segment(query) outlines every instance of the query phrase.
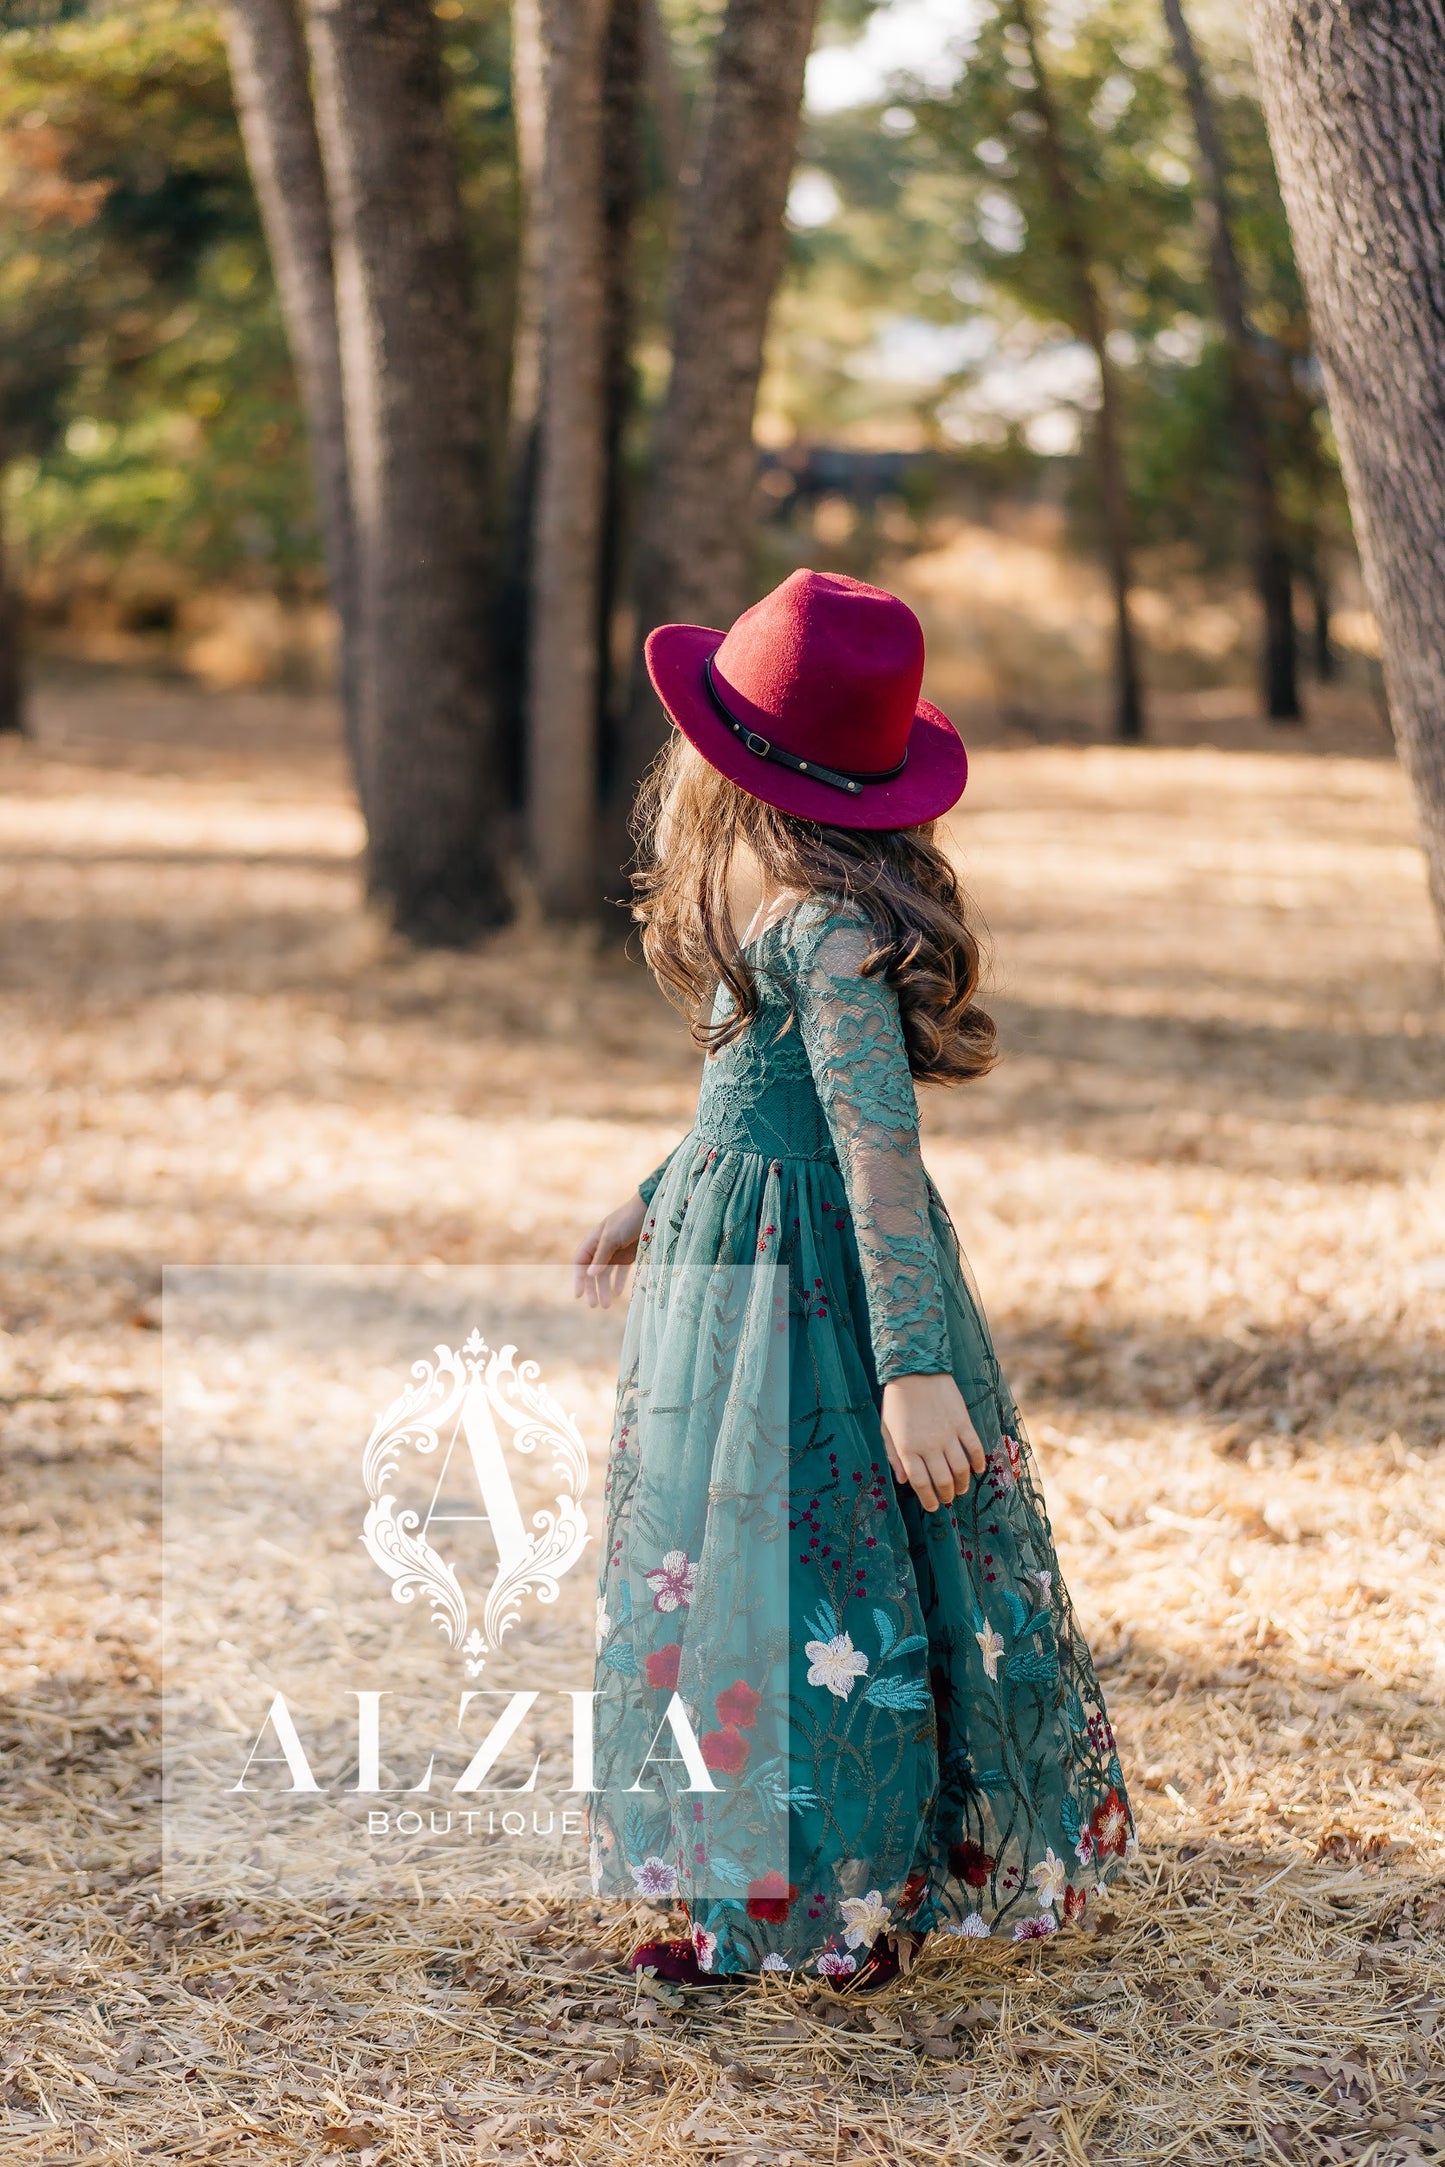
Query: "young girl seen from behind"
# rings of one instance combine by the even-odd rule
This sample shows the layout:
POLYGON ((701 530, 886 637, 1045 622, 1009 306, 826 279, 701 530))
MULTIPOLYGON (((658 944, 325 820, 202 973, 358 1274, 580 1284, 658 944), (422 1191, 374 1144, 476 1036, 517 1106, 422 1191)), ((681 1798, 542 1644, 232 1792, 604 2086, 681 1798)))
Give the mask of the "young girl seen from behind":
POLYGON ((1081 1915, 1133 1844, 1123 1778, 1091 1660, 1063 1587, 1032 1458, 950 1223, 920 1159, 915 1082, 966 1083, 992 1065, 995 1028, 976 1002, 980 949, 933 825, 963 793, 967 755, 948 719, 921 699, 923 633, 903 602, 852 579, 798 571, 723 634, 679 625, 652 634, 647 665, 676 729, 644 793, 637 913, 649 965, 707 1054, 695 1126, 637 1193, 589 1234, 577 1254, 579 1293, 606 1303, 636 1258, 609 1467, 598 1620, 593 1868, 598 1889, 680 1902, 691 1940, 642 1944, 632 1961, 684 1979, 798 1969, 858 1987, 890 1978, 928 1930, 1015 1940, 1046 1936, 1081 1915), (764 1401, 781 1391, 773 1490, 763 1469, 764 1401))

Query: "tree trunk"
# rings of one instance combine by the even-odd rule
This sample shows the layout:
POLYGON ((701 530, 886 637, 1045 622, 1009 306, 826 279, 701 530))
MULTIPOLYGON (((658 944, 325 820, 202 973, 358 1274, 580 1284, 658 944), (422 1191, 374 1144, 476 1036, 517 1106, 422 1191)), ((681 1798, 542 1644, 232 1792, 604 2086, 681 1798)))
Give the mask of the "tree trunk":
POLYGON ((1445 154, 1445 0, 1391 0, 1388 6, 1359 5, 1357 0, 1251 0, 1251 29, 1265 112, 1324 374, 1366 580, 1382 633, 1386 689, 1401 757, 1414 786, 1436 913, 1445 934, 1445 154))
POLYGON ((357 694, 358 644, 356 569, 329 213, 312 101, 306 40, 295 0, 228 0, 225 23, 235 101, 306 421, 330 595, 340 631, 339 678, 345 733, 359 796, 364 800, 357 694))
POLYGON ((628 497, 624 442, 636 395, 632 351, 636 315, 634 229, 642 182, 640 124, 645 58, 643 0, 610 0, 602 69, 602 133, 603 313, 602 348, 604 420, 603 439, 604 473, 598 603, 598 710, 605 766, 616 764, 613 735, 613 636, 625 558, 628 497))
MULTIPOLYGON (((11 580, 9 554, 0 528, 0 734, 22 734, 25 727, 24 636, 22 600, 11 580)), ((0 512, 3 508, 4 463, 0 460, 0 512)))
POLYGON ((1335 658, 1331 632, 1331 598, 1329 572, 1317 539, 1312 536, 1309 544, 1306 571, 1312 618, 1312 657, 1315 676, 1320 683, 1331 682, 1335 676, 1335 658))
POLYGON ((1034 85, 1026 94, 1039 123, 1037 139, 1043 179, 1055 225, 1055 236, 1076 292, 1077 330, 1094 352, 1100 380, 1100 403, 1095 425, 1095 446, 1103 515, 1105 547, 1115 615, 1115 731, 1121 742, 1139 742, 1145 735, 1143 702, 1129 595, 1132 584, 1132 519, 1123 456, 1122 422, 1117 375, 1108 349, 1106 315, 1083 213, 1071 173, 1061 122, 1043 60, 1030 0, 1011 0, 1012 14, 1026 42, 1034 85))
POLYGON ((404 934, 427 943, 460 944, 507 914, 500 844, 504 830, 485 630, 488 576, 478 345, 462 212, 448 129, 437 26, 428 0, 305 0, 318 126, 329 198, 360 600, 359 714, 368 824, 370 891, 404 934))
POLYGON ((604 492, 604 260, 606 245, 602 201, 602 71, 608 0, 538 0, 543 67, 544 129, 540 202, 546 310, 546 359, 535 516, 528 671, 527 814, 529 854, 543 910, 553 917, 590 915, 597 901, 598 598, 604 492))
POLYGON ((1254 540, 1255 576, 1264 619, 1263 685, 1267 715, 1275 721, 1300 721, 1292 567, 1288 528, 1276 487, 1268 421, 1268 398, 1259 349, 1248 320, 1244 283, 1234 236, 1233 211, 1225 161, 1210 92, 1181 0, 1161 0, 1190 109, 1198 150, 1202 197, 1207 210, 1212 272, 1221 324, 1229 351, 1232 398, 1254 540))
POLYGON ((501 757, 509 803, 520 812, 526 797, 527 660, 530 636, 531 581, 540 420, 545 357, 544 226, 541 199, 545 114, 539 0, 515 0, 511 12, 512 45, 511 78, 518 179, 518 246, 508 414, 506 497, 502 559, 497 586, 495 649, 501 757))
POLYGON ((752 422, 770 304, 785 256, 784 211, 796 150, 805 66, 812 38, 818 0, 730 0, 717 42, 709 107, 685 212, 671 298, 672 372, 659 421, 637 552, 638 647, 616 781, 613 828, 662 738, 664 721, 641 664, 641 640, 656 624, 681 620, 726 627, 747 601, 751 497, 755 474, 752 422))

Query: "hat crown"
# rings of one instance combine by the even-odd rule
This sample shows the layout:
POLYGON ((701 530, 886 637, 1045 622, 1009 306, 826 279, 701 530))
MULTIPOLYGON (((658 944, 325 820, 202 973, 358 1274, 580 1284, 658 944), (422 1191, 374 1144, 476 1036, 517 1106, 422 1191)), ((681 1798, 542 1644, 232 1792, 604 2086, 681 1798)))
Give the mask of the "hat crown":
POLYGON ((924 638, 917 616, 901 599, 850 577, 801 569, 739 617, 712 658, 716 688, 739 722, 770 737, 794 755, 862 775, 891 771, 905 757, 917 708, 924 664, 924 638))

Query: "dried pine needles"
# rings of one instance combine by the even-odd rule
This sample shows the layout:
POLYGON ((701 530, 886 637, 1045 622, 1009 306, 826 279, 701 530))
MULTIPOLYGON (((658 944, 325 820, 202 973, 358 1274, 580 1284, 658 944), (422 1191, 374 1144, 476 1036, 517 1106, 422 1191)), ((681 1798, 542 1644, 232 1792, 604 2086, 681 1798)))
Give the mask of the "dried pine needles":
POLYGON ((6 747, 8 1107, 3 1615, 7 1799, 0 2110, 7 2159, 38 2161, 683 2162, 1270 2163, 1413 2167, 1445 2153, 1445 1720, 1441 1714, 1445 1021, 1421 878, 1397 773, 1378 759, 1030 750, 983 760, 957 835, 999 945, 1007 1063, 985 1087, 930 1106, 930 1161, 962 1229, 1037 1440, 1065 1568, 1097 1646, 1140 1813, 1144 1856, 1089 1931, 1019 1951, 943 1941, 886 1997, 857 2005, 805 1981, 693 1993, 634 1986, 621 1961, 645 1915, 528 1903, 497 1917, 394 1893, 356 1907, 166 1903, 157 1863, 155 1269, 162 1258, 549 1258, 686 1124, 692 1065, 667 1014, 626 967, 529 932, 468 958, 396 954, 355 916, 354 831, 332 751, 191 744, 180 766, 141 745, 6 747))

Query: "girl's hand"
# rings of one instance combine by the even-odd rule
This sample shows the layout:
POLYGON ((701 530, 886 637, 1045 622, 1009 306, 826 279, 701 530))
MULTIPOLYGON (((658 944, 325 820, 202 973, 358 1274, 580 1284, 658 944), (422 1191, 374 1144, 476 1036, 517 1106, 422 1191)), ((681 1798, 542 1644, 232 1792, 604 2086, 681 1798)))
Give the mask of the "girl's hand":
POLYGON ((886 1383, 882 1393, 882 1422, 889 1462, 899 1481, 913 1488, 923 1509, 931 1511, 965 1495, 971 1473, 983 1473, 987 1459, 960 1390, 950 1373, 904 1376, 886 1383))
POLYGON ((574 1257, 574 1296, 585 1299, 589 1307, 609 1308, 614 1294, 622 1292, 629 1265, 634 1262, 647 1208, 640 1194, 634 1194, 625 1204, 609 1214, 584 1239, 574 1257))

